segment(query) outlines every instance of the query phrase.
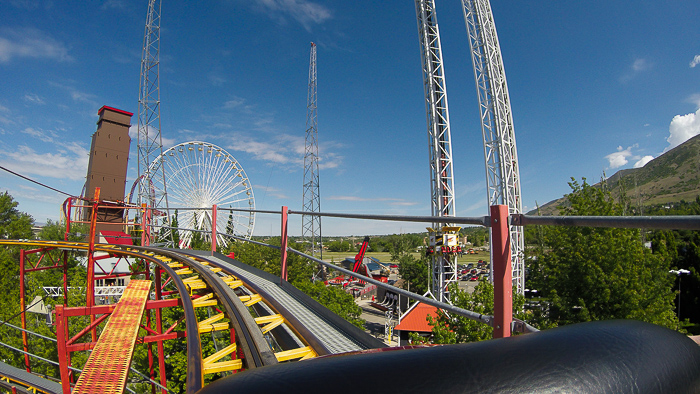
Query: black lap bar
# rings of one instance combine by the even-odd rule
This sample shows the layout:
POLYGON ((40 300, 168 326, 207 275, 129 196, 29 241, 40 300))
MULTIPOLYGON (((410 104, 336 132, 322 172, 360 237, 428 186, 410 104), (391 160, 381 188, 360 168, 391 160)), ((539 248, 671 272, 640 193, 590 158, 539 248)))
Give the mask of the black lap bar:
POLYGON ((198 393, 264 393, 277 391, 287 393, 485 393, 579 392, 585 393, 700 393, 700 346, 684 335, 656 325, 630 320, 617 320, 577 324, 509 338, 474 343, 395 350, 383 349, 348 355, 337 355, 249 370, 215 381, 198 393))

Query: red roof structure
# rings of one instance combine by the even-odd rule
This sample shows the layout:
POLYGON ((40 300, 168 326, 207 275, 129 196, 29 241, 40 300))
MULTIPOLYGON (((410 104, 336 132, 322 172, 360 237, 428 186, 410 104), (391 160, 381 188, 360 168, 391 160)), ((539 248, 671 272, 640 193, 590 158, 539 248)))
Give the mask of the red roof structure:
POLYGON ((132 239, 130 235, 120 231, 115 231, 101 230, 101 234, 109 244, 129 245, 133 245, 132 239))
POLYGON ((434 319, 437 318, 437 312, 438 308, 429 305, 423 304, 419 302, 406 313, 402 318, 400 323, 394 327, 394 330, 417 332, 431 332, 432 329, 427 320, 428 315, 432 316, 434 319))

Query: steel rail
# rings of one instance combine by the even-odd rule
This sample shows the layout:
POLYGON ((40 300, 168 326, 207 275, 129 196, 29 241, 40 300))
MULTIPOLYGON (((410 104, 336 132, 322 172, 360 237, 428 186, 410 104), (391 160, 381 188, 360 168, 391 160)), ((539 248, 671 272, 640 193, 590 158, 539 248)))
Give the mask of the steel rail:
MULTIPOLYGON (((193 305, 186 287, 174 270, 165 263, 155 257, 129 250, 136 248, 132 246, 118 246, 103 244, 95 244, 95 251, 125 255, 140 258, 152 262, 160 267, 172 277, 180 295, 185 316, 186 329, 186 338, 188 353, 187 375, 186 388, 188 393, 194 393, 203 387, 201 351, 201 344, 193 305)), ((87 243, 68 241, 46 241, 24 240, 0 240, 0 245, 6 244, 46 247, 54 247, 60 249, 72 249, 86 251, 90 248, 87 243)), ((159 250, 151 253, 160 254, 159 250)))
POLYGON ((227 285, 211 270, 190 257, 174 251, 151 247, 132 247, 134 248, 146 250, 175 259, 195 271, 209 286, 223 306, 235 331, 245 339, 240 343, 246 360, 252 360, 252 365, 249 361, 246 367, 250 369, 278 363, 270 350, 257 325, 249 314, 247 309, 227 285))
MULTIPOLYGON (((307 345, 311 346, 314 351, 317 355, 324 355, 331 354, 330 350, 318 340, 306 326, 288 311, 278 302, 270 297, 267 291, 254 284, 243 281, 243 285, 249 290, 262 296, 262 299, 271 310, 283 316, 287 325, 301 341, 307 345)), ((224 272, 229 275, 238 277, 235 271, 228 265, 206 259, 211 265, 221 269, 224 272)), ((200 256, 194 255, 205 260, 207 256, 200 256)))
POLYGON ((564 226, 590 227, 619 228, 668 229, 687 230, 700 230, 700 216, 694 215, 680 216, 542 216, 520 215, 511 215, 511 223, 516 226, 537 225, 564 226))
MULTIPOLYGON (((353 214, 345 213, 313 212, 288 210, 288 214, 341 218, 390 221, 411 222, 436 223, 465 224, 473 225, 490 226, 490 216, 467 217, 413 216, 389 215, 353 214)), ((281 214, 281 211, 243 209, 239 208, 223 208, 217 206, 217 210, 258 213, 281 214)), ((181 210, 207 210, 212 208, 170 208, 181 210)))

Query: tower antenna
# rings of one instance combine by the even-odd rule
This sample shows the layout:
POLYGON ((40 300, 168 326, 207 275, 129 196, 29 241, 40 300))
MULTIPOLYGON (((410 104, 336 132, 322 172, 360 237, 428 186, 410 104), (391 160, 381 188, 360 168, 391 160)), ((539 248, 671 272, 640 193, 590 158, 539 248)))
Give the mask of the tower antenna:
MULTIPOLYGON (((307 112, 305 146, 304 163, 303 190, 303 210, 307 212, 320 213, 320 205, 318 153, 317 128, 317 94, 316 45, 312 41, 311 45, 307 105, 307 112)), ((322 259, 321 218, 317 215, 302 215, 302 240, 311 242, 311 255, 316 257, 317 251, 322 259)))
MULTIPOLYGON (((441 47, 434 0, 415 0, 424 80, 424 86, 429 143, 429 161, 432 216, 455 216, 454 184, 451 139, 448 107, 441 47)), ((432 281, 431 292, 438 301, 449 302, 449 294, 448 285, 457 280, 457 263, 455 254, 442 253, 443 227, 451 227, 445 223, 434 223, 431 235, 432 257, 432 281)))
POLYGON ((139 177, 138 202, 165 213, 165 220, 161 217, 156 220, 169 222, 169 214, 164 173, 161 163, 153 160, 163 154, 162 144, 160 114, 159 61, 161 6, 161 0, 150 0, 146 20, 140 75, 138 121, 138 171, 139 177), (155 185, 156 181, 163 184, 155 185))

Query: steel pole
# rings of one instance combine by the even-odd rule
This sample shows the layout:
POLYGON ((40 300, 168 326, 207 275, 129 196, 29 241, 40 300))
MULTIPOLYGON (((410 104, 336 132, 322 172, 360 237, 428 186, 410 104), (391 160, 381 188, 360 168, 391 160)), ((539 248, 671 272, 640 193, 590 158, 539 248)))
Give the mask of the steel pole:
POLYGON ((508 219, 508 205, 495 205, 490 207, 491 214, 492 234, 491 244, 493 265, 492 268, 492 276, 494 284, 494 325, 493 338, 502 338, 511 336, 512 310, 512 275, 510 235, 508 219))

